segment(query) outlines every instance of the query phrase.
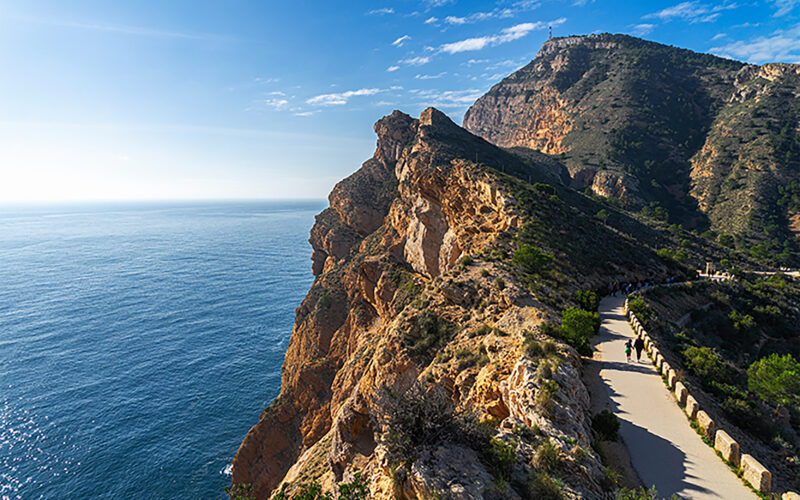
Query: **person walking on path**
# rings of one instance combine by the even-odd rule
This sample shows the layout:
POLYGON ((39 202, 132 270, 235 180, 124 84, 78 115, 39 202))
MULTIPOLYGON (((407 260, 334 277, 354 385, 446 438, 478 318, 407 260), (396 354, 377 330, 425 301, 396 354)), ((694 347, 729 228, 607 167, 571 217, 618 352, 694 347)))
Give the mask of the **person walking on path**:
POLYGON ((641 354, 645 346, 642 338, 640 334, 636 339, 633 345, 636 351, 637 358, 637 362, 641 361, 640 360, 641 354))
POLYGON ((631 360, 632 345, 630 339, 628 339, 625 344, 625 352, 627 360, 627 362, 630 362, 631 360))

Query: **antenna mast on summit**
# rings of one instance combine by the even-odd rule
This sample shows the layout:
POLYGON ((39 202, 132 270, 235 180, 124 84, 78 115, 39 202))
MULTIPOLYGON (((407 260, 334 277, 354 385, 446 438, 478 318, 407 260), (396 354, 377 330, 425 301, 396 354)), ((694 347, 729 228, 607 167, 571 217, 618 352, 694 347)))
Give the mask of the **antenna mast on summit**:
POLYGON ((549 26, 549 39, 552 39, 552 26, 549 26))

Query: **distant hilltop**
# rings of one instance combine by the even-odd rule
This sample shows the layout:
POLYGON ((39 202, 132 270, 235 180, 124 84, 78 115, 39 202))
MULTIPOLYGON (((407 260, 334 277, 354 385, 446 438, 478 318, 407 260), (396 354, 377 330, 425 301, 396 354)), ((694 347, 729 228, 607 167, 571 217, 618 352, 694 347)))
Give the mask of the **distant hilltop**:
POLYGON ((762 258, 779 254, 783 263, 796 262, 796 236, 800 234, 800 66, 789 64, 752 65, 655 43, 625 35, 600 34, 549 39, 531 63, 502 80, 468 110, 464 119, 464 128, 502 147, 525 147, 558 156, 570 172, 574 189, 590 188, 596 194, 620 199, 625 207, 641 210, 661 206, 672 222, 734 238, 736 247, 762 258))

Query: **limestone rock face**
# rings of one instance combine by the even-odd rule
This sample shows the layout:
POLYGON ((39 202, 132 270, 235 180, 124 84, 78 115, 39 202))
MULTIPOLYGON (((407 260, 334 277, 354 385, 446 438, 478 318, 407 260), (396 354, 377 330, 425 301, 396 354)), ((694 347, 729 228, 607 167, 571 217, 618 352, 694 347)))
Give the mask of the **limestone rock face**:
MULTIPOLYGON (((280 396, 263 412, 242 443, 233 462, 233 483, 250 483, 258 499, 266 498, 277 488, 295 489, 312 480, 330 492, 358 471, 368 478, 371 498, 424 499, 438 494, 454 498, 519 497, 509 485, 500 492, 494 477, 475 450, 459 442, 442 442, 422 450, 403 478, 396 477, 396 464, 389 463, 382 441, 386 391, 403 392, 416 385, 431 384, 444 389, 455 410, 469 412, 480 419, 506 423, 496 426, 496 438, 516 443, 510 436, 515 422, 537 424, 557 445, 565 464, 574 464, 576 472, 564 491, 572 497, 599 497, 603 469, 589 446, 588 397, 579 377, 580 361, 570 348, 558 343, 551 372, 541 372, 522 351, 524 336, 537 329, 549 311, 510 272, 488 261, 459 267, 462 256, 475 255, 502 243, 501 235, 518 230, 522 223, 517 200, 486 166, 558 185, 562 176, 552 164, 534 157, 520 158, 471 134, 431 107, 416 120, 397 112, 377 122, 378 145, 375 154, 357 172, 337 185, 330 196, 330 206, 319 215, 311 233, 315 282, 299 308, 283 367, 280 396), (415 333, 427 313, 450 325, 451 334, 435 349, 413 351, 415 333), (554 411, 537 406, 537 393, 549 378, 558 387, 554 411), (587 449, 576 454, 572 450, 575 443, 587 449), (502 289, 493 284, 495 278, 504 280, 502 289), (477 155, 480 165, 468 159, 477 155)), ((529 463, 534 453, 533 444, 514 444, 519 464, 529 463)), ((523 485, 528 469, 514 469, 523 485)))

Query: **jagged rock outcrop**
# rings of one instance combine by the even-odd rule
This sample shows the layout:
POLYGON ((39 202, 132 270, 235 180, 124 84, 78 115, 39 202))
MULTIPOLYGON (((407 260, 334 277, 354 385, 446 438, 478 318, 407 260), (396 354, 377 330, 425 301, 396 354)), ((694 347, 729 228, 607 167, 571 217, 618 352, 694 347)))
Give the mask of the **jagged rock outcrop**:
POLYGON ((360 471, 367 477, 372 498, 426 498, 439 494, 452 498, 524 498, 538 448, 549 442, 559 461, 565 495, 574 498, 602 498, 603 469, 591 448, 587 391, 579 379, 580 361, 573 349, 538 330, 555 313, 557 300, 573 300, 575 289, 597 286, 601 273, 671 272, 643 242, 662 237, 640 224, 620 216, 614 229, 593 217, 599 206, 561 185, 567 171, 558 162, 529 150, 499 148, 464 130, 436 109, 428 108, 417 120, 397 111, 375 124, 378 142, 375 154, 360 170, 337 185, 330 196, 330 207, 320 214, 311 233, 315 282, 299 309, 283 367, 280 394, 246 436, 234 459, 233 483, 251 484, 258 499, 281 487, 290 492, 313 480, 329 490, 360 471), (509 477, 499 480, 480 446, 456 438, 424 445, 407 465, 398 464, 387 440, 387 393, 401 393, 418 387, 442 390, 455 412, 466 412, 493 424, 493 439, 512 450, 515 463, 509 477), (547 255, 560 260, 537 277, 515 270, 510 258, 519 243, 516 238, 540 246, 547 255), (523 347, 533 342, 549 345, 540 355, 523 347), (568 230, 581 235, 579 240, 562 237, 568 230), (602 254, 606 261, 599 265, 595 256, 602 254), (629 232, 641 240, 637 248, 629 232), (566 254, 576 257, 567 266, 566 254))

